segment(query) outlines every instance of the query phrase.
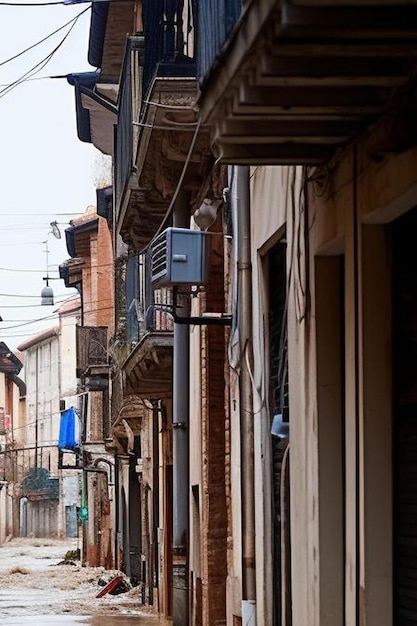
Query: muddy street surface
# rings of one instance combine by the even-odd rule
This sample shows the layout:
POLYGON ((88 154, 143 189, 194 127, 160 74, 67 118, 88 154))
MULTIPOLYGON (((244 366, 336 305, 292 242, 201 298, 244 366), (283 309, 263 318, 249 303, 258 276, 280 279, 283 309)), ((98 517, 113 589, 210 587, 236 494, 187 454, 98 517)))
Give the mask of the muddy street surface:
POLYGON ((0 624, 6 626, 36 625, 67 626, 82 624, 89 626, 160 626, 160 622, 148 607, 141 607, 137 589, 133 588, 126 592, 115 595, 108 594, 100 598, 95 598, 102 588, 99 581, 107 580, 117 572, 107 572, 102 568, 81 567, 79 561, 71 561, 72 564, 61 564, 68 550, 77 550, 77 540, 29 539, 13 539, 0 546, 0 624))

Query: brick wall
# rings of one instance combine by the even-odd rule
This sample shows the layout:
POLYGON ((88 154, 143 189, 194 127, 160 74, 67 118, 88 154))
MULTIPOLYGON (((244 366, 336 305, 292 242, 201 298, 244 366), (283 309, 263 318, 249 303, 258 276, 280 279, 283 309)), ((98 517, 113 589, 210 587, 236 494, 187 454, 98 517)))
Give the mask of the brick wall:
MULTIPOLYGON (((201 505, 202 517, 202 585, 203 625, 214 626, 225 622, 226 585, 227 567, 226 553, 227 537, 227 516, 225 475, 226 445, 225 374, 226 330, 221 326, 202 326, 202 342, 201 357, 202 379, 202 499, 201 505)), ((211 257, 215 261, 211 268, 209 283, 202 304, 209 312, 224 312, 224 290, 223 252, 221 247, 218 255, 215 250, 211 257)), ((220 236, 218 246, 223 244, 220 236)))

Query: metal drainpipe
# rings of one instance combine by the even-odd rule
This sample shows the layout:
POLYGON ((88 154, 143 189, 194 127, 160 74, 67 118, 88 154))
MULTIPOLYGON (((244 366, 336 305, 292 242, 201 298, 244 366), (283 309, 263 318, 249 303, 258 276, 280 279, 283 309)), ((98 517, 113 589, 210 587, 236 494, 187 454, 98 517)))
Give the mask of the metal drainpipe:
POLYGON ((256 579, 255 556, 255 516, 254 493, 254 440, 252 384, 249 368, 252 361, 252 300, 251 277, 250 218, 249 166, 235 166, 232 175, 232 214, 234 234, 236 241, 236 254, 238 289, 238 302, 237 306, 239 330, 242 349, 239 378, 241 447, 241 474, 242 522, 242 626, 256 626, 256 579))
MULTIPOLYGON (((188 572, 189 560, 188 556, 189 530, 189 326, 184 324, 174 324, 173 381, 173 532, 173 626, 189 626, 189 576, 188 572)), ((180 193, 174 206, 173 217, 173 223, 175 227, 189 227, 189 217, 187 199, 185 193, 180 193)), ((189 297, 184 295, 181 315, 188 315, 189 297)))

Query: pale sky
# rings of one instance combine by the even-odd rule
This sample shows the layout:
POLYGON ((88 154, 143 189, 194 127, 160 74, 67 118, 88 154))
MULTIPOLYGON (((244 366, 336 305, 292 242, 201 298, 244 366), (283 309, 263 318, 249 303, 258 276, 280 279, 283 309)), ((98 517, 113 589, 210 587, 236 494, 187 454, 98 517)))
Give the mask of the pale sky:
MULTIPOLYGON (((45 283, 42 279, 46 273, 46 240, 48 244, 49 276, 58 277, 57 266, 67 259, 64 232, 69 220, 96 202, 95 184, 101 161, 101 155, 92 145, 79 142, 76 129, 74 91, 65 78, 37 80, 44 77, 92 70, 87 61, 87 51, 90 20, 90 9, 81 16, 63 44, 55 53, 49 63, 34 76, 8 92, 3 90, 48 56, 61 41, 69 29, 70 25, 28 52, 8 63, 4 62, 44 38, 90 6, 86 4, 24 7, 19 6, 7 7, 0 1, 0 170, 1 184, 0 209, 0 314, 4 321, 0 323, 0 339, 12 349, 41 330, 57 323, 57 318, 23 325, 25 320, 36 320, 53 314, 56 307, 40 307, 40 293, 45 283), (63 237, 58 241, 50 232, 50 221, 58 221, 63 237)), ((51 280, 57 302, 76 292, 67 290, 61 280, 51 280)), ((37 0, 28 0, 35 5, 37 0)))

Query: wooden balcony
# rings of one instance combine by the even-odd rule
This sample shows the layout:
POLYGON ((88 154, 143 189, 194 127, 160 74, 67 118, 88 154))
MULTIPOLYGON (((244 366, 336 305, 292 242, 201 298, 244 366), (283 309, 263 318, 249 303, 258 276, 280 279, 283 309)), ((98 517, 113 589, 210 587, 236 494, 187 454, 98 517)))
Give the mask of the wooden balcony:
POLYGON ((103 326, 95 326, 93 327, 76 325, 76 374, 78 378, 87 376, 91 378, 97 377, 100 378, 108 378, 108 372, 107 333, 107 327, 103 326))
POLYGON ((217 62, 203 78, 199 102, 203 123, 211 123, 216 153, 224 163, 245 164, 321 164, 327 161, 341 148, 383 118, 387 118, 389 130, 383 148, 387 151, 405 150, 417 141, 417 129, 414 123, 417 102, 412 75, 417 63, 417 3, 397 0, 380 3, 371 0, 334 2, 327 0, 247 0, 239 22, 226 43, 217 62))

